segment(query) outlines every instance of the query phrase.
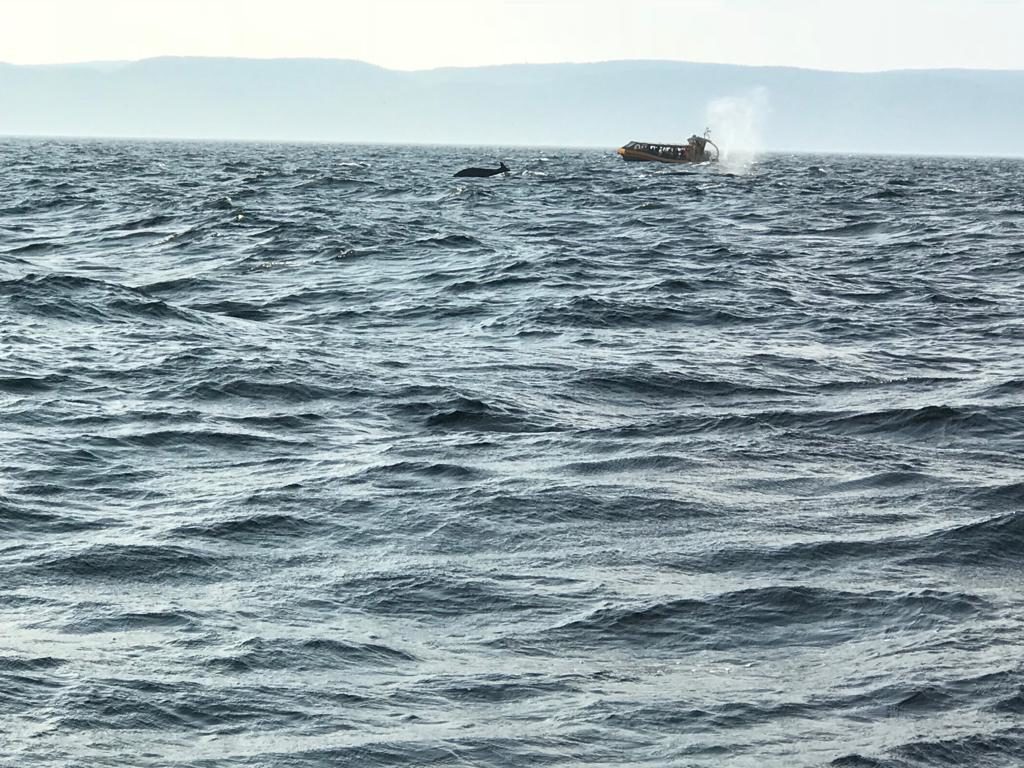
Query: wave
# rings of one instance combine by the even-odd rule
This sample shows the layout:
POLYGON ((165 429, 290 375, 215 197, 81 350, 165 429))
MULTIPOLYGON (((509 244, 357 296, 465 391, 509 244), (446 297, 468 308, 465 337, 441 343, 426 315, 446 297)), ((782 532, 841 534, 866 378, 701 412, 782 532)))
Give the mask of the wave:
POLYGON ((354 479, 363 482, 369 482, 389 488, 409 488, 435 484, 472 485, 487 477, 487 472, 467 465, 441 462, 400 461, 395 463, 379 464, 368 468, 359 473, 354 479))
MULTIPOLYGON (((0 531, 10 534, 36 533, 57 534, 80 533, 110 526, 109 519, 90 519, 75 515, 50 511, 17 504, 11 500, 0 497, 0 531)), ((66 486, 62 485, 54 489, 56 495, 66 492, 66 486)), ((22 494, 27 495, 23 488, 22 494)))
POLYGON ((786 409, 716 415, 699 413, 683 416, 672 416, 658 421, 629 428, 656 436, 677 432, 694 433, 737 431, 752 431, 768 428, 790 428, 825 434, 853 436, 879 436, 888 440, 910 439, 923 441, 974 438, 980 440, 1002 436, 1024 428, 1024 407, 1014 405, 1000 406, 933 406, 882 409, 859 412, 786 409))
POLYGON ((574 386, 601 392, 619 393, 635 396, 684 397, 794 397, 795 391, 752 383, 734 382, 727 379, 696 375, 691 373, 662 370, 649 365, 639 365, 619 368, 587 370, 576 374, 573 381, 574 386))
POLYGON ((194 630, 199 627, 201 618, 198 614, 184 611, 151 611, 138 613, 126 613, 77 619, 63 627, 64 632, 76 634, 118 633, 169 630, 177 632, 194 630))
POLYGON ((69 554, 54 554, 35 558, 29 561, 26 568, 29 572, 60 582, 80 579, 93 580, 125 580, 160 583, 198 578, 209 579, 217 576, 222 559, 204 551, 179 546, 132 544, 96 544, 69 554))
POLYGON ((943 566, 1012 567, 1020 562, 1020 553, 1024 544, 1024 511, 1016 511, 1007 514, 942 530, 927 537, 922 541, 922 551, 907 558, 905 562, 916 565, 930 564, 943 566))
POLYGON ((261 380, 253 378, 229 378, 223 374, 217 378, 192 384, 185 391, 185 395, 204 400, 215 400, 232 398, 251 399, 263 401, 279 401, 289 403, 306 403, 328 400, 334 401, 345 399, 364 397, 370 394, 367 390, 355 387, 334 387, 296 380, 261 380))
POLYGON ((421 239, 416 241, 417 246, 424 247, 446 249, 486 248, 485 244, 480 240, 470 235, 454 234, 439 235, 421 239))
POLYGON ((624 301, 615 299, 580 296, 539 306, 535 304, 515 319, 523 325, 556 328, 644 328, 663 326, 708 326, 721 327, 752 322, 754 318, 738 312, 713 307, 703 308, 684 305, 633 300, 624 301))
POLYGON ((724 547, 712 553, 678 560, 675 566, 686 570, 746 570, 755 569, 776 570, 784 568, 803 573, 816 568, 834 568, 859 561, 896 562, 916 566, 927 565, 947 568, 976 567, 1013 567, 1016 552, 1024 543, 1024 517, 1016 511, 1005 515, 972 522, 918 535, 898 535, 881 538, 838 538, 792 544, 778 548, 762 547, 724 547))
POLYGON ((441 407, 433 406, 435 410, 427 416, 424 422, 426 426, 435 429, 453 431, 498 432, 528 432, 545 431, 551 427, 542 424, 522 410, 505 406, 491 405, 479 400, 459 397, 441 407))
POLYGON ((606 489, 594 490, 584 487, 547 484, 528 493, 513 493, 491 488, 480 489, 467 493, 465 500, 474 512, 486 520, 544 530, 548 525, 613 523, 625 521, 654 523, 660 521, 672 523, 689 522, 720 515, 722 511, 707 503, 656 494, 652 492, 640 493, 628 489, 612 492, 606 489))
POLYGON ((361 643, 329 638, 297 639, 276 639, 252 638, 239 644, 231 655, 215 657, 206 664, 210 668, 238 673, 257 672, 269 670, 310 670, 323 669, 336 670, 342 666, 357 667, 361 669, 368 669, 408 665, 417 661, 417 657, 405 651, 378 643, 361 643))
POLYGON ((942 766, 989 765, 1013 765, 1024 751, 1024 729, 1018 727, 939 740, 918 741, 892 749, 895 764, 909 768, 936 768, 942 766))
POLYGON ((333 591, 353 607, 375 614, 394 616, 432 616, 451 617, 488 614, 496 611, 522 613, 532 609, 552 607, 556 603, 547 597, 520 588, 514 592, 509 585, 482 578, 460 577, 455 574, 434 571, 423 573, 373 573, 348 579, 334 585, 333 591))
POLYGON ((649 454, 644 456, 622 457, 611 459, 571 462, 561 465, 559 469, 564 472, 582 475, 595 475, 624 473, 636 471, 648 471, 652 470, 668 472, 691 471, 698 469, 701 465, 691 458, 668 454, 649 454))
POLYGON ((139 218, 133 218, 126 221, 120 221, 106 228, 112 231, 143 231, 165 226, 176 222, 178 218, 174 216, 166 214, 155 214, 139 218))
MULTIPOLYGON (((598 608, 585 616, 544 631, 541 637, 525 638, 526 643, 555 642, 575 648, 591 647, 596 643, 611 643, 634 647, 730 651, 741 648, 829 646, 849 641, 867 632, 881 632, 893 627, 903 631, 932 629, 979 614, 988 607, 984 600, 970 595, 927 591, 901 594, 890 592, 857 593, 814 587, 771 586, 726 593, 705 599, 681 599, 655 602, 647 605, 623 605, 598 608)), ((502 638, 498 645, 516 647, 520 641, 502 638)))
POLYGON ((998 384, 990 385, 979 394, 983 397, 1000 397, 1006 395, 1016 395, 1024 392, 1024 377, 1014 377, 1006 380, 998 384))
POLYGON ((52 373, 38 376, 0 376, 0 392, 5 392, 10 394, 27 395, 53 391, 72 381, 71 377, 52 373))
POLYGON ((270 320, 274 317, 273 313, 258 305, 246 302, 232 301, 219 301, 190 304, 189 309, 195 311, 222 315, 233 318, 257 322, 270 320))
POLYGON ((413 419, 433 431, 444 432, 525 433, 555 431, 559 426, 545 415, 531 412, 515 405, 495 399, 490 402, 464 395, 445 387, 405 387, 400 389, 389 398, 393 403, 389 410, 402 420, 413 419))
POLYGON ((303 446, 303 442, 295 438, 245 431, 208 428, 197 428, 193 429, 174 429, 148 430, 132 433, 124 433, 114 436, 97 436, 92 438, 92 442, 99 446, 116 448, 130 447, 142 449, 166 449, 203 448, 242 452, 260 448, 277 449, 295 448, 303 446))
POLYGON ((175 733, 216 730, 227 732, 256 728, 271 729, 294 727, 308 718, 308 711, 302 708, 281 704, 269 689, 237 686, 238 700, 225 701, 217 692, 191 682, 166 683, 120 677, 113 679, 81 682, 67 686, 51 697, 48 707, 50 726, 59 732, 86 733, 96 731, 128 733, 143 731, 159 733, 175 733))
POLYGON ((34 256, 53 253, 62 250, 63 246, 59 243, 43 242, 37 242, 15 247, 5 250, 5 255, 16 257, 29 256, 34 256))
POLYGON ((59 669, 67 664, 67 660, 51 657, 21 657, 0 655, 0 673, 10 674, 15 673, 27 673, 59 669))
POLYGON ((188 312, 172 306, 137 289, 96 279, 64 274, 43 275, 31 273, 20 278, 0 282, 0 298, 7 298, 19 312, 33 314, 49 320, 87 321, 99 324, 147 319, 163 323, 170 320, 191 323, 196 321, 196 317, 188 312))
POLYGON ((325 175, 320 177, 303 181, 294 186, 296 190, 312 191, 327 190, 359 191, 376 187, 375 183, 370 180, 331 175, 325 175))
POLYGON ((199 522, 177 526, 169 532, 171 536, 185 538, 232 541, 244 543, 261 544, 280 538, 296 538, 314 535, 323 528, 320 522, 286 514, 273 513, 248 515, 234 518, 199 522))

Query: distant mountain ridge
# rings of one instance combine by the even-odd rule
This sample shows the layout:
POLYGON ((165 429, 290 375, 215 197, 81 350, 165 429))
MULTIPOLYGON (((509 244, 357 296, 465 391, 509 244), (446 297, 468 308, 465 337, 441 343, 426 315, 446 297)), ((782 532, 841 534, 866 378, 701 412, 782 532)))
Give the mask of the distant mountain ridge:
POLYGON ((266 60, 199 58, 160 58, 138 61, 33 67, 0 64, 0 134, 14 135, 461 144, 472 145, 617 146, 629 140, 681 141, 706 127, 709 104, 728 96, 744 101, 756 93, 763 149, 821 152, 1024 155, 1024 71, 910 70, 863 74, 784 68, 655 61, 623 61, 583 64, 511 65, 409 72, 389 70, 360 61, 311 59, 266 60))

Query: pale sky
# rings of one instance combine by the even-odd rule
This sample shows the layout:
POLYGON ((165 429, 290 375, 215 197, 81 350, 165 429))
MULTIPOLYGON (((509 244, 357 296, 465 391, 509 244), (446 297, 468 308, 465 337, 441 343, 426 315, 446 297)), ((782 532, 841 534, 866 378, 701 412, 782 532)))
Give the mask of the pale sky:
POLYGON ((166 55, 260 57, 316 57, 358 59, 394 69, 422 69, 445 66, 639 59, 662 59, 759 65, 782 65, 855 71, 945 67, 1024 69, 1024 0, 0 0, 0 62, 27 64, 136 59, 166 55))

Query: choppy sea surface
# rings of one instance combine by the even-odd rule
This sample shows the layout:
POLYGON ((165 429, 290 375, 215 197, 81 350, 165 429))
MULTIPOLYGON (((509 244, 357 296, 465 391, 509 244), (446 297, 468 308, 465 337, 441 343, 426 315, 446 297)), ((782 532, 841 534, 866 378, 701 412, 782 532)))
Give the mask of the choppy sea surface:
POLYGON ((907 768, 1022 765, 1024 745, 1024 162, 1007 160, 768 156, 746 169, 625 164, 609 151, 4 140, 0 152, 0 762, 2 767, 614 766, 907 768), (453 180, 454 170, 504 159, 510 178, 453 180))

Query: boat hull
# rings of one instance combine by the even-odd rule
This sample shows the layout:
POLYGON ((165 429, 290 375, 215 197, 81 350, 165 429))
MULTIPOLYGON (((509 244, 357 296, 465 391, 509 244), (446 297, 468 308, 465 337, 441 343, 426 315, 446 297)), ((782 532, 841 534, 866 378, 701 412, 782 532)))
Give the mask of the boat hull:
POLYGON ((685 156, 679 157, 668 157, 632 150, 628 150, 624 148, 619 148, 618 153, 625 162, 655 162, 673 164, 691 164, 697 161, 692 160, 685 156))
POLYGON ((632 141, 617 150, 618 154, 627 162, 655 162, 673 164, 696 164, 716 161, 719 156, 718 147, 710 139, 709 134, 705 133, 704 137, 691 136, 686 144, 678 144, 632 141), (709 151, 709 147, 715 151, 709 151))

